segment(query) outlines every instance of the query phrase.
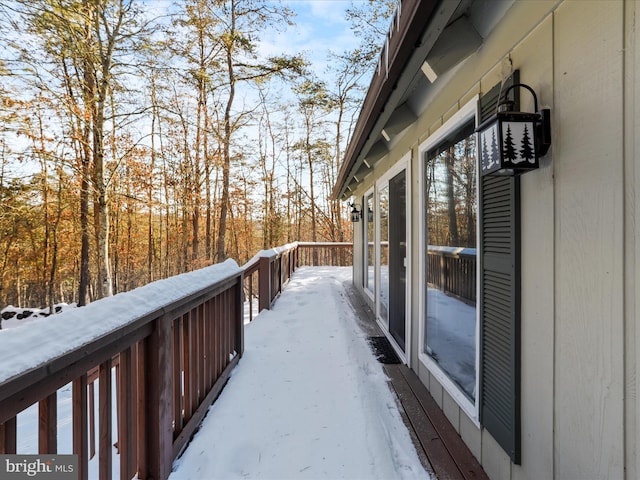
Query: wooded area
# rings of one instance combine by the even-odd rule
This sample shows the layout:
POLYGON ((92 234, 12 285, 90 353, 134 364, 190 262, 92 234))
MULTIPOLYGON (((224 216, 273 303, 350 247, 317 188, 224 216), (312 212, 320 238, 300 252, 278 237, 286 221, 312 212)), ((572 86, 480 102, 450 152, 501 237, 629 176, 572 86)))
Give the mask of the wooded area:
POLYGON ((387 33, 387 19, 395 6, 395 1, 358 3, 347 10, 347 18, 362 44, 355 49, 330 52, 329 71, 317 73, 304 55, 259 55, 260 38, 269 30, 283 28, 296 19, 284 4, 251 0, 187 0, 174 3, 132 0, 14 0, 0 5, 0 78, 0 304, 43 306, 61 302, 84 303, 229 258, 244 262, 259 249, 293 241, 350 241, 347 207, 329 198, 346 144, 377 55, 378 35, 387 33))

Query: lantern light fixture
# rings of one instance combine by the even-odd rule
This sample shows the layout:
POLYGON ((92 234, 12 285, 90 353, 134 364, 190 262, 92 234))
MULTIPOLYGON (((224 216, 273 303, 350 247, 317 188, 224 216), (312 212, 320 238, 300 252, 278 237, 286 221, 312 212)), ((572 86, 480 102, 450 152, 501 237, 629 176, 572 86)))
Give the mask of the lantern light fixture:
POLYGON ((348 206, 352 208, 351 213, 351 221, 355 223, 360 221, 361 215, 361 210, 359 206, 351 202, 348 206))
POLYGON ((550 109, 538 110, 537 96, 532 88, 525 84, 517 83, 507 88, 504 93, 503 99, 498 105, 496 114, 491 117, 478 126, 475 131, 479 133, 479 154, 481 174, 518 175, 539 168, 539 158, 546 154, 551 144, 550 109), (508 93, 515 88, 524 88, 533 95, 535 113, 515 111, 515 102, 508 99, 508 93))

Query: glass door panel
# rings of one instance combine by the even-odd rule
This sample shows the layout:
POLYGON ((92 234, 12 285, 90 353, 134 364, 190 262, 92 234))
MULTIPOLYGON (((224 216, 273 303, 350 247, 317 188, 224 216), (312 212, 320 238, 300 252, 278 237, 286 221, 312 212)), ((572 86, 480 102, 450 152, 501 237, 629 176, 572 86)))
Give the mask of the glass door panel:
POLYGON ((375 272, 374 268, 375 264, 375 242, 374 215, 374 194, 372 193, 365 197, 365 212, 363 213, 365 222, 364 235, 365 263, 364 286, 372 296, 375 294, 375 272))
POLYGON ((380 289, 378 300, 378 314, 384 324, 388 326, 389 290, 389 186, 386 185, 379 190, 378 197, 379 227, 379 248, 378 253, 379 267, 380 289))

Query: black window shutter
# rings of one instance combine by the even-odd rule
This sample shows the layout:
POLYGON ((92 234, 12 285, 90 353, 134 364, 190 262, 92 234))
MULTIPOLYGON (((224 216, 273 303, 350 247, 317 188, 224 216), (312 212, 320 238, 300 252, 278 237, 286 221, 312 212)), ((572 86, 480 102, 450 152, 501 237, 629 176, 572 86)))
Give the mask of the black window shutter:
MULTIPOLYGON (((520 464, 520 189, 519 176, 480 176, 481 256, 480 333, 480 421, 507 453, 515 464, 520 464)), ((496 86, 479 100, 480 123, 495 113, 501 91, 518 81, 517 70, 505 84, 496 86)), ((515 100, 518 104, 517 89, 513 89, 515 100)))

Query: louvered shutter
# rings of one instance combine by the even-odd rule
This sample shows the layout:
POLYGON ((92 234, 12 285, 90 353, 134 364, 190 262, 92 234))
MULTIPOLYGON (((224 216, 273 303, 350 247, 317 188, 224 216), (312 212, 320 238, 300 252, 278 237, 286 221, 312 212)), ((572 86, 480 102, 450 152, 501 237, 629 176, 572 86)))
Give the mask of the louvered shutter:
MULTIPOLYGON (((480 421, 509 455, 515 464, 520 464, 520 202, 519 177, 487 176, 480 178, 480 213, 481 217, 480 238, 481 245, 480 354, 480 421)), ((500 84, 479 99, 480 123, 495 113, 500 91, 500 84)), ((516 73, 502 86, 502 90, 518 82, 516 73)))

